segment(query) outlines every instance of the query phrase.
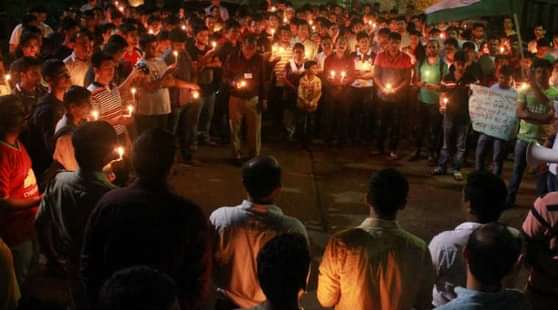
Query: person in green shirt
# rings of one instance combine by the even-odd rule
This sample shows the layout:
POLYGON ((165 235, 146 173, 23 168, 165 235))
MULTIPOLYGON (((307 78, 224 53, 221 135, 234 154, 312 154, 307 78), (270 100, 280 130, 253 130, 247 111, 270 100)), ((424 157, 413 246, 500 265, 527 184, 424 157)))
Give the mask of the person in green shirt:
POLYGON ((515 158, 512 177, 508 186, 508 196, 507 203, 508 207, 513 207, 515 203, 518 190, 527 164, 526 159, 526 153, 528 145, 533 142, 542 142, 545 137, 544 129, 545 125, 549 125, 555 118, 555 112, 552 101, 558 99, 558 89, 549 85, 549 79, 552 68, 551 64, 548 60, 542 59, 536 59, 532 65, 529 80, 529 86, 521 89, 518 95, 517 117, 520 119, 520 127, 516 142, 514 154, 515 158))
POLYGON ((415 85, 419 87, 418 99, 419 101, 418 120, 418 124, 416 132, 416 150, 408 161, 415 161, 421 159, 421 150, 426 135, 427 136, 428 146, 428 157, 430 161, 434 161, 439 148, 438 143, 441 127, 442 116, 439 111, 439 92, 442 78, 448 71, 447 65, 439 56, 439 42, 436 40, 430 40, 426 45, 426 56, 425 60, 417 64, 415 79, 416 77, 415 85))

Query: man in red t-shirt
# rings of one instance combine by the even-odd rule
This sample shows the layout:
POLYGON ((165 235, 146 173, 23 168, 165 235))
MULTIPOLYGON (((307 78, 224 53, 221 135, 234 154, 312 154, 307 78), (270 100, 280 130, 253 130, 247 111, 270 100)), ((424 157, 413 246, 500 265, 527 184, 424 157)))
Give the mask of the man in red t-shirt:
POLYGON ((385 151, 384 146, 388 134, 390 139, 389 150, 389 158, 393 160, 398 159, 397 150, 399 141, 401 116, 405 103, 407 99, 407 95, 411 80, 412 64, 410 56, 400 51, 401 39, 401 34, 392 31, 389 36, 389 42, 385 50, 377 55, 374 65, 374 83, 376 86, 381 113, 380 114, 381 123, 378 135, 378 152, 383 155, 385 151))
POLYGON ((0 97, 0 237, 10 248, 13 254, 15 271, 18 282, 21 287, 36 255, 34 240, 34 218, 40 199, 40 195, 34 173, 32 169, 32 162, 25 148, 18 138, 25 124, 25 110, 23 104, 17 97, 10 95, 0 97))

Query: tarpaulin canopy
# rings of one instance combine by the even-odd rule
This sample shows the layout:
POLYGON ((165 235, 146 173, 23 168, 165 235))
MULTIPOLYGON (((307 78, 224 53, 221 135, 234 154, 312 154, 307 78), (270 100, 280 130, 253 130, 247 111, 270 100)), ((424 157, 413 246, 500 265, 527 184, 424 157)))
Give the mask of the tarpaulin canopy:
POLYGON ((441 22, 460 20, 486 16, 519 15, 522 8, 522 0, 442 0, 431 6, 425 10, 427 17, 427 22, 430 24, 441 22))

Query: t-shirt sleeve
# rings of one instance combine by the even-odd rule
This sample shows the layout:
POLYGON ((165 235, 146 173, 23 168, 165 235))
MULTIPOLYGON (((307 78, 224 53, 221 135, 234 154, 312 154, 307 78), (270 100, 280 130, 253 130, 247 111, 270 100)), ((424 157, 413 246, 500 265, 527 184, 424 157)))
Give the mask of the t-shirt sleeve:
POLYGON ((11 175, 11 170, 10 168, 12 165, 9 160, 6 153, 4 152, 0 152, 0 198, 9 198, 9 194, 11 175))

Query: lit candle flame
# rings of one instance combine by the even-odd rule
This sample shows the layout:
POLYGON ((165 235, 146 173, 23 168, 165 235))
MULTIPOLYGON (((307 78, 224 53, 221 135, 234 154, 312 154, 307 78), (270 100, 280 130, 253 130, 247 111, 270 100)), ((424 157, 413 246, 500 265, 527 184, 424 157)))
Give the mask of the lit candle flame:
POLYGON ((444 40, 446 36, 445 35, 444 33, 440 33, 439 38, 440 36, 440 39, 444 40))
POLYGON ((135 109, 133 105, 128 105, 127 108, 127 115, 125 116, 129 117, 132 117, 134 110, 135 109))
POLYGON ((270 10, 272 12, 274 12, 278 9, 274 6, 272 6, 270 10))
POLYGON ((119 160, 123 160, 123 157, 125 153, 125 151, 124 147, 120 146, 119 146, 115 148, 115 152, 119 155, 119 160))
POLYGON ((286 16, 283 18, 283 23, 286 24, 288 24, 289 20, 286 16))
POLYGON ((342 71, 341 74, 341 81, 343 81, 346 76, 346 72, 344 71, 342 71))
POLYGON ((134 87, 132 87, 131 90, 132 95, 135 96, 137 92, 137 89, 134 87))
POLYGON ((500 52, 501 54, 505 53, 505 47, 501 46, 503 47, 500 47, 500 52))
POLYGON ((239 89, 242 88, 246 87, 246 83, 247 84, 245 80, 241 80, 237 83, 239 84, 237 85, 239 89))
POLYGON ((312 25, 312 31, 316 32, 314 31, 316 31, 316 26, 314 25, 312 25))
POLYGON ((393 89, 393 87, 391 83, 387 83, 386 86, 386 91, 389 93, 391 93, 393 89))
POLYGON ((149 29, 148 32, 148 34, 153 35, 154 34, 154 30, 153 29, 149 29))
POLYGON ((5 74, 4 76, 4 80, 7 82, 9 82, 11 79, 11 75, 9 74, 5 74))
POLYGON ((276 30, 272 28, 270 32, 271 32, 271 36, 275 36, 274 35, 276 31, 276 30))
POLYGON ((90 113, 93 120, 96 121, 99 119, 99 111, 97 110, 92 110, 91 113, 90 113))
POLYGON ((115 6, 119 6, 119 1, 116 1, 114 2, 115 6))
POLYGON ((181 28, 182 30, 186 30, 186 26, 184 25, 182 25, 181 28))
POLYGON ((336 76, 336 74, 335 70, 331 70, 330 72, 330 76, 333 80, 336 76))
POLYGON ((313 20, 309 20, 308 23, 308 24, 312 26, 313 24, 313 20))
POLYGON ((192 96, 194 99, 198 99, 200 97, 200 93, 198 91, 194 91, 192 92, 192 96))
POLYGON ((212 41, 211 44, 213 49, 215 49, 217 46, 217 42, 216 41, 212 41))
POLYGON ((446 96, 444 99, 443 97, 443 102, 446 106, 448 104, 449 100, 446 96))
POLYGON ((123 6, 119 6, 118 8, 120 12, 124 12, 124 7, 123 6))

